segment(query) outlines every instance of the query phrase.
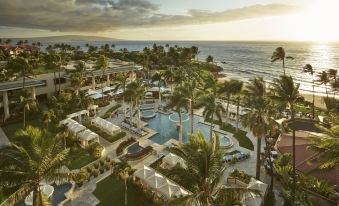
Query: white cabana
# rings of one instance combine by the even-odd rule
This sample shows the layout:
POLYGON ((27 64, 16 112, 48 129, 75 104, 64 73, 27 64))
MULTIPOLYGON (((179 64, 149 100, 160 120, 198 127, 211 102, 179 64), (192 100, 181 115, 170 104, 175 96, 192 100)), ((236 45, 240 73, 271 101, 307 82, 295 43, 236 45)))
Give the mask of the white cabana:
POLYGON ((91 105, 86 109, 89 111, 93 110, 94 112, 94 116, 96 116, 97 110, 99 106, 97 105, 91 105))
POLYGON ((98 94, 98 91, 90 89, 86 92, 86 96, 92 96, 90 95, 98 94))
POLYGON ((119 126, 115 125, 112 123, 106 120, 99 117, 97 117, 91 120, 92 125, 93 124, 106 132, 110 134, 115 134, 121 132, 121 128, 119 126))
POLYGON ((260 192, 261 194, 261 196, 258 194, 251 193, 251 195, 246 197, 243 201, 245 206, 261 206, 266 193, 267 187, 268 185, 260 181, 253 178, 252 177, 247 187, 249 189, 256 190, 260 192))
MULTIPOLYGON (((45 184, 40 186, 40 190, 44 193, 47 198, 50 198, 52 195, 54 191, 54 187, 50 185, 45 184)), ((25 204, 28 205, 33 205, 33 190, 25 199, 25 204)))
POLYGON ((188 195, 190 192, 184 189, 180 186, 172 181, 168 179, 164 176, 158 173, 153 169, 149 167, 145 166, 141 169, 140 169, 134 173, 134 176, 138 177, 141 181, 151 188, 160 195, 167 199, 168 200, 172 198, 173 197, 179 197, 188 195))
POLYGON ((321 123, 323 123, 325 118, 326 117, 322 116, 318 115, 318 118, 321 123))
POLYGON ((142 169, 138 170, 134 173, 134 177, 135 176, 141 179, 146 179, 153 175, 154 175, 155 171, 151 168, 147 166, 144 165, 142 169))
POLYGON ((78 136, 80 140, 82 145, 84 146, 89 145, 87 144, 91 141, 98 141, 99 139, 99 135, 95 133, 88 129, 82 131, 77 134, 77 138, 78 136))
POLYGON ((60 125, 65 125, 72 124, 76 123, 76 121, 72 119, 68 118, 65 119, 60 121, 59 124, 60 125))
POLYGON ((81 119, 82 115, 86 115, 89 116, 89 111, 85 110, 82 110, 68 115, 65 117, 70 118, 75 118, 75 117, 79 119, 80 123, 81 121, 81 119))
POLYGON ((163 159, 162 162, 163 162, 163 166, 166 168, 170 168, 176 166, 178 164, 182 167, 186 167, 185 161, 180 157, 172 153, 167 154, 163 159))
POLYGON ((75 135, 80 132, 86 129, 86 127, 76 122, 77 123, 71 123, 67 125, 69 131, 73 133, 75 135))
POLYGON ((108 96, 106 95, 101 93, 97 93, 95 94, 89 96, 89 97, 96 100, 97 99, 103 98, 108 96))
POLYGON ((280 118, 282 119, 278 119, 274 121, 276 122, 280 125, 282 125, 282 123, 286 120, 288 119, 285 118, 280 118))

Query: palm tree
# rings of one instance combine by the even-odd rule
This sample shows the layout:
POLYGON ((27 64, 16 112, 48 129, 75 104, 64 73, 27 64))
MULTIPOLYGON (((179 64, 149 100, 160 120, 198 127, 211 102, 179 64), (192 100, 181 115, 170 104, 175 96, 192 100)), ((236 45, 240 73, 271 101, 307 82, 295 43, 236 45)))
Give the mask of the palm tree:
POLYGON ((169 169, 164 170, 164 173, 169 177, 192 192, 191 194, 185 197, 180 197, 175 199, 170 202, 170 205, 214 205, 218 206, 225 205, 240 205, 242 197, 248 194, 250 190, 243 188, 232 188, 220 186, 220 182, 223 176, 225 168, 222 162, 223 155, 223 151, 220 147, 219 136, 213 136, 213 140, 206 141, 206 139, 200 131, 196 135, 192 135, 187 144, 183 144, 170 148, 170 152, 182 158, 186 162, 184 167, 179 166, 179 165, 169 169))
POLYGON ((317 76, 319 78, 315 81, 319 82, 320 85, 322 85, 322 83, 325 87, 327 97, 328 99, 328 91, 327 86, 330 81, 330 79, 327 72, 325 71, 320 72, 317 76))
POLYGON ((37 107, 37 103, 35 99, 33 99, 26 94, 25 94, 21 96, 20 97, 20 102, 19 107, 23 108, 23 128, 27 127, 26 126, 26 112, 33 111, 37 110, 38 106, 37 107))
POLYGON ((193 134, 194 130, 194 108, 196 107, 196 103, 201 96, 203 95, 203 91, 199 90, 199 85, 196 79, 192 79, 184 82, 183 85, 178 88, 180 92, 185 97, 188 99, 190 114, 191 125, 191 129, 190 133, 193 134))
POLYGON ((206 59, 206 62, 209 63, 213 63, 214 59, 213 56, 209 55, 208 56, 206 59))
MULTIPOLYGON (((243 82, 242 82, 238 80, 232 79, 229 81, 225 81, 222 86, 221 91, 221 92, 225 94, 227 98, 226 115, 226 123, 228 122, 229 118, 229 108, 230 100, 232 95, 238 95, 240 102, 240 96, 237 94, 240 94, 241 90, 242 90, 243 82)), ((237 115, 237 120, 238 118, 238 113, 237 115)))
POLYGON ((312 75, 312 80, 313 94, 312 99, 313 97, 312 102, 312 117, 314 120, 315 116, 315 93, 314 86, 315 88, 314 79, 314 71, 312 65, 308 64, 306 64, 303 69, 303 72, 308 73, 312 75))
POLYGON ((290 56, 286 56, 286 55, 285 51, 283 47, 277 47, 273 53, 271 57, 271 62, 274 62, 280 60, 278 61, 282 61, 284 75, 286 75, 285 70, 285 60, 287 59, 291 59, 293 60, 294 58, 290 56))
POLYGON ((25 84, 26 76, 33 75, 34 73, 32 65, 29 62, 27 58, 21 57, 16 57, 18 58, 10 59, 10 60, 7 65, 7 70, 19 73, 21 73, 22 78, 22 85, 23 89, 25 88, 25 84))
POLYGON ((212 134, 213 130, 215 116, 217 117, 219 122, 221 123, 222 121, 222 115, 225 111, 224 107, 222 105, 217 99, 220 96, 221 86, 217 79, 212 75, 208 75, 204 80, 205 85, 204 85, 206 93, 200 97, 197 103, 197 108, 203 108, 203 115, 206 121, 207 120, 211 120, 210 131, 210 138, 212 138, 212 134))
POLYGON ((180 89, 181 88, 177 87, 169 98, 168 102, 167 103, 167 107, 172 109, 173 110, 177 113, 178 113, 179 119, 178 132, 179 136, 179 140, 182 144, 183 140, 183 135, 182 116, 182 109, 186 110, 186 111, 188 110, 187 105, 188 100, 187 99, 180 90, 180 89))
POLYGON ((43 120, 46 124, 48 129, 49 123, 50 123, 56 119, 56 114, 55 116, 54 110, 50 109, 48 111, 44 111, 43 114, 43 120))
MULTIPOLYGON (((294 106, 296 102, 301 100, 302 98, 298 91, 299 89, 299 84, 295 84, 292 77, 283 75, 279 79, 275 79, 274 78, 273 83, 274 81, 272 91, 273 95, 271 96, 273 100, 275 100, 281 103, 288 105, 291 113, 291 121, 293 121, 295 116, 295 113, 294 106)), ((296 156, 295 158, 295 130, 293 130, 293 137, 292 144, 293 150, 292 154, 293 158, 293 189, 292 193, 294 194, 295 192, 296 176, 295 163, 296 156)))
MULTIPOLYGON (((127 81, 128 79, 129 78, 127 73, 118 73, 115 78, 116 82, 117 81, 114 91, 116 91, 120 89, 124 90, 123 91, 123 93, 125 93, 127 81)), ((124 116, 123 114, 124 119, 126 118, 126 114, 125 99, 125 95, 122 96, 123 100, 123 108, 124 116)))
POLYGON ((132 115, 133 117, 132 110, 132 105, 134 104, 137 108, 137 127, 140 128, 141 126, 141 122, 140 105, 140 101, 143 96, 145 92, 145 89, 140 80, 138 81, 134 81, 127 85, 126 89, 125 94, 130 100, 130 121, 132 124, 132 115))
MULTIPOLYGON (((102 73, 102 79, 107 68, 109 63, 108 64, 108 60, 105 55, 100 55, 96 62, 96 67, 97 69, 101 69, 102 73)), ((104 97, 103 88, 103 83, 101 84, 102 94, 102 98, 104 97)))
POLYGON ((5 205, 12 205, 17 204, 31 192, 33 191, 33 206, 40 206, 44 205, 46 199, 40 188, 43 182, 61 182, 70 179, 75 176, 71 173, 66 173, 60 170, 60 169, 66 162, 68 158, 69 149, 63 149, 60 139, 50 137, 46 136, 46 131, 42 131, 36 128, 30 126, 23 130, 22 130, 17 134, 24 133, 30 134, 26 137, 30 140, 27 145, 23 145, 21 146, 14 144, 8 147, 0 149, 0 177, 1 175, 0 184, 3 186, 11 188, 19 188, 2 203, 5 205))
POLYGON ((320 166, 321 169, 325 169, 332 168, 338 165, 339 165, 339 137, 338 126, 333 126, 332 128, 328 129, 324 127, 320 126, 317 126, 322 130, 323 136, 319 137, 320 136, 313 136, 309 137, 314 144, 308 147, 308 149, 314 150, 320 154, 318 158, 315 160, 319 160, 324 161, 320 166))
POLYGON ((168 81, 169 83, 170 81, 171 93, 173 93, 173 82, 175 75, 174 70, 173 72, 173 68, 169 68, 161 72, 164 74, 162 74, 167 85, 168 81))
MULTIPOLYGON (((128 202, 127 196, 128 192, 127 181, 131 176, 133 173, 134 172, 131 167, 127 166, 123 166, 125 167, 120 167, 117 172, 120 178, 124 181, 125 189, 125 194, 124 205, 127 206, 128 202)), ((118 165, 117 167, 119 167, 118 165)))
POLYGON ((161 84, 164 83, 163 74, 163 73, 164 72, 161 71, 157 72, 153 75, 151 79, 152 79, 152 83, 154 83, 156 80, 158 83, 158 87, 159 95, 158 93, 159 101, 159 107, 161 104, 161 84))
POLYGON ((328 71, 328 75, 331 81, 332 79, 333 81, 332 86, 333 87, 333 97, 335 100, 336 93, 336 89, 338 88, 334 87, 333 86, 334 84, 334 86, 337 85, 337 78, 338 70, 334 69, 329 69, 328 71))

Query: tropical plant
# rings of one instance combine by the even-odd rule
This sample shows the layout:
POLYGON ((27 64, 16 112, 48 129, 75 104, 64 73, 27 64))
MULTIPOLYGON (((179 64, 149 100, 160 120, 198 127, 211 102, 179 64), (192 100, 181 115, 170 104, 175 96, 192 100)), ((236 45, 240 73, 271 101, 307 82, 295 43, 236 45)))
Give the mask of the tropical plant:
MULTIPOLYGON (((101 70, 102 72, 102 77, 104 77, 105 72, 109 64, 108 61, 107 57, 104 55, 100 55, 96 62, 96 68, 101 70)), ((102 97, 102 98, 104 97, 103 88, 104 88, 103 83, 101 83, 102 97)))
POLYGON ((338 70, 334 69, 330 69, 326 72, 328 72, 329 79, 333 81, 331 84, 333 89, 333 97, 335 100, 336 93, 338 88, 338 84, 337 79, 338 70))
POLYGON ((285 60, 287 59, 291 59, 291 60, 295 59, 291 56, 286 56, 286 55, 285 51, 283 47, 277 47, 273 53, 271 57, 271 62, 274 62, 280 60, 278 61, 282 61, 282 63, 284 75, 286 75, 285 70, 285 60))
POLYGON ((71 85, 74 89, 75 95, 78 96, 79 94, 79 92, 84 82, 83 77, 83 75, 86 70, 85 63, 81 61, 79 61, 75 67, 75 72, 71 74, 71 85))
POLYGON ((177 113, 178 113, 179 120, 178 131, 179 136, 179 140, 182 144, 183 140, 183 135, 182 116, 182 111, 183 109, 187 111, 186 112, 188 111, 188 103, 187 105, 188 100, 180 90, 180 87, 177 87, 169 98, 168 102, 167 103, 167 108, 171 108, 173 110, 177 113))
POLYGON ((321 71, 323 72, 320 72, 317 76, 318 79, 316 80, 320 85, 324 85, 327 97, 328 99, 328 87, 327 89, 328 84, 330 81, 330 79, 327 72, 325 71, 321 71))
POLYGON ((152 79, 152 83, 156 82, 157 80, 158 84, 157 82, 158 89, 159 105, 160 106, 162 101, 161 98, 161 84, 165 83, 165 80, 163 78, 163 73, 164 72, 160 71, 158 72, 157 72, 153 75, 151 79, 152 79))
POLYGON ((141 81, 139 79, 138 81, 134 81, 127 85, 124 94, 130 101, 130 121, 132 124, 132 119, 133 115, 132 111, 133 103, 137 108, 137 127, 140 128, 141 126, 141 122, 140 105, 140 101, 141 99, 144 95, 145 91, 145 89, 141 81))
POLYGON ((22 86, 24 90, 25 86, 26 77, 30 75, 34 75, 33 67, 32 66, 29 62, 27 58, 23 57, 16 57, 18 58, 14 58, 10 59, 8 63, 6 68, 8 71, 12 71, 14 73, 21 73, 22 81, 22 86))
MULTIPOLYGON (((124 94, 126 90, 126 86, 128 78, 128 74, 126 73, 118 73, 115 78, 116 82, 114 91, 116 92, 117 91, 120 89, 122 89, 122 91, 124 94)), ((125 99, 125 95, 122 96, 123 100, 123 110, 124 116, 123 114, 124 119, 126 118, 126 114, 125 99)))
POLYGON ((130 178, 134 171, 127 163, 123 162, 116 166, 115 173, 124 181, 125 189, 124 201, 124 205, 127 206, 128 202, 127 194, 128 194, 127 182, 130 178))
POLYGON ((320 168, 323 169, 332 168, 338 165, 339 165, 339 125, 331 127, 333 128, 328 129, 324 127, 319 125, 318 127, 322 130, 323 135, 321 137, 317 136, 311 136, 310 138, 313 143, 312 145, 308 147, 308 148, 317 152, 320 154, 317 159, 314 160, 316 161, 320 161, 318 160, 325 161, 321 163, 320 168))
POLYGON ((314 120, 315 116, 315 93, 314 86, 315 88, 314 77, 314 71, 312 65, 308 64, 306 64, 303 68, 303 72, 311 74, 312 78, 312 86, 313 90, 312 101, 312 117, 314 120))
POLYGON ((225 187, 220 185, 225 169, 222 160, 224 154, 220 147, 219 136, 214 136, 208 142, 200 131, 195 135, 190 136, 189 142, 186 144, 182 144, 171 148, 170 152, 179 156, 185 161, 185 168, 178 165, 170 169, 165 170, 164 174, 192 192, 187 197, 179 197, 171 201, 169 205, 221 205, 233 205, 242 204, 241 201, 243 197, 249 194, 250 190, 243 188, 225 187))
POLYGON ((19 188, 2 203, 11 205, 19 203, 24 198, 31 192, 33 192, 33 206, 51 205, 46 203, 46 199, 40 187, 45 182, 61 182, 72 179, 75 175, 72 173, 60 171, 60 169, 66 162, 68 158, 69 149, 63 149, 60 139, 46 136, 46 132, 29 126, 20 132, 28 132, 31 136, 26 137, 31 139, 28 144, 20 146, 15 144, 5 148, 0 149, 0 186, 8 188, 19 188), (33 129, 39 131, 31 133, 28 131, 33 129))
POLYGON ((24 94, 20 96, 20 100, 19 107, 22 108, 23 108, 23 128, 27 127, 26 126, 26 112, 35 111, 39 108, 38 107, 36 100, 28 96, 28 94, 24 93, 26 94, 24 94))
POLYGON ((48 110, 43 112, 43 123, 44 121, 47 125, 47 129, 49 125, 49 123, 50 123, 55 120, 56 120, 56 116, 54 112, 54 110, 50 109, 48 110))
MULTIPOLYGON (((295 111, 294 107, 297 102, 302 100, 302 98, 300 94, 299 93, 299 84, 295 84, 292 77, 283 75, 278 79, 274 79, 273 82, 272 94, 271 98, 276 101, 280 103, 288 105, 291 113, 291 121, 293 122, 295 115, 295 111)), ((293 150, 292 154, 293 162, 292 164, 293 168, 293 186, 292 197, 295 190, 296 179, 295 160, 295 130, 293 130, 292 146, 293 150)))

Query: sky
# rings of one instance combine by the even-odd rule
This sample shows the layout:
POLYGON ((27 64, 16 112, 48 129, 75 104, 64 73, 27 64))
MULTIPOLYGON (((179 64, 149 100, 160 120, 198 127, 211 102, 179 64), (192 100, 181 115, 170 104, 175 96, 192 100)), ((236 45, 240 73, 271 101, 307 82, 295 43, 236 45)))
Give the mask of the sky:
POLYGON ((339 6, 339 0, 28 0, 0 0, 0 38, 18 38, 63 35, 72 34, 102 36, 120 39, 133 40, 237 40, 249 40, 272 41, 278 40, 289 41, 339 41, 339 28, 336 21, 339 17, 337 10, 339 6))

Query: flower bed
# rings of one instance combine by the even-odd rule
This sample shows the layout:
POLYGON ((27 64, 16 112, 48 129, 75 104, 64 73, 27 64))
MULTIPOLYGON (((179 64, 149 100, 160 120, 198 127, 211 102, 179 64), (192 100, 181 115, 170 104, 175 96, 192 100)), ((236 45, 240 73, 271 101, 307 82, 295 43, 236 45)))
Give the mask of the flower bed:
POLYGON ((153 150, 154 149, 150 146, 147 146, 147 147, 138 152, 134 153, 129 153, 125 155, 126 159, 131 161, 140 159, 150 154, 153 150))
POLYGON ((133 143, 136 142, 135 138, 132 137, 130 138, 129 139, 124 141, 120 143, 116 150, 117 157, 118 156, 120 156, 123 152, 124 149, 133 143))

